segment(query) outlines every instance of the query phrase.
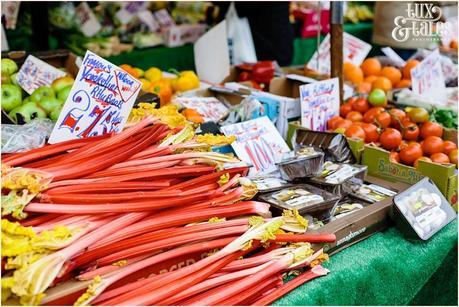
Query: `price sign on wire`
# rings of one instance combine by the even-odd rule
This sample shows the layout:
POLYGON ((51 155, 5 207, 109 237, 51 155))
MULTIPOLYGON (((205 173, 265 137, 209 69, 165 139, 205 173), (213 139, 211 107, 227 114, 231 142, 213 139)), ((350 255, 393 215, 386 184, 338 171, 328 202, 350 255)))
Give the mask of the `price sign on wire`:
POLYGON ((122 130, 127 120, 133 105, 141 87, 141 83, 123 70, 93 53, 89 51, 87 51, 73 86, 65 103, 58 119, 50 136, 49 143, 55 143, 73 139, 95 136, 113 132, 117 133, 122 130))
POLYGON ((447 99, 445 81, 442 68, 440 54, 438 48, 432 52, 419 64, 411 70, 412 91, 416 94, 424 97, 429 100, 432 104, 439 105, 444 105, 447 103, 447 99))
POLYGON ((30 95, 34 92, 34 90, 42 86, 49 86, 57 78, 65 76, 67 74, 63 71, 62 71, 31 55, 29 55, 19 71, 17 77, 18 84, 30 95))
MULTIPOLYGON (((358 67, 362 63, 370 51, 371 49, 371 45, 345 32, 343 34, 343 61, 352 63, 358 67)), ((315 52, 313 56, 310 60, 307 65, 308 68, 316 70, 324 74, 330 74, 331 69, 330 66, 330 34, 327 35, 319 46, 319 50, 315 52)))
POLYGON ((339 115, 340 97, 339 92, 339 83, 338 78, 334 78, 300 86, 301 119, 301 125, 314 131, 325 131, 328 119, 336 115, 339 115))

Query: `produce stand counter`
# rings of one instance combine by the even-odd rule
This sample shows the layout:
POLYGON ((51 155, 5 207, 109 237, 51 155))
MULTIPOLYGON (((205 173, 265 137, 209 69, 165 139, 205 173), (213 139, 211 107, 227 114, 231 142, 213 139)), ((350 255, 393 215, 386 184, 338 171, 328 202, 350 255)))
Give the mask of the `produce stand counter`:
POLYGON ((332 256, 329 263, 324 265, 331 271, 328 275, 311 281, 299 287, 272 304, 277 306, 298 305, 333 305, 337 306, 356 305, 457 305, 457 277, 457 249, 458 231, 456 219, 426 242, 408 242, 394 226, 390 228, 348 248, 332 256))
MULTIPOLYGON (((182 70, 194 69, 194 58, 193 45, 189 44, 183 46, 171 48, 162 46, 144 49, 140 49, 107 58, 111 62, 118 65, 126 63, 133 65, 142 69, 147 69, 150 67, 157 67, 164 70, 171 68, 182 70)), ((316 37, 311 38, 296 38, 294 41, 294 53, 291 65, 302 65, 311 58, 316 48, 316 37)), ((356 24, 346 24, 343 29, 350 34, 355 36, 365 41, 371 42, 373 23, 369 22, 363 22, 356 24)))

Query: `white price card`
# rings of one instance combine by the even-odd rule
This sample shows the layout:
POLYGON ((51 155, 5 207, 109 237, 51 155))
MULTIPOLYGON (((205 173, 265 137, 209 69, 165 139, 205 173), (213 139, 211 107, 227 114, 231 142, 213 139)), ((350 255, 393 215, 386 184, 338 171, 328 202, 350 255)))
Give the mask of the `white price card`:
POLYGON ((338 78, 334 78, 300 86, 301 119, 301 125, 314 131, 325 131, 328 119, 336 115, 339 115, 340 99, 339 90, 339 82, 338 78))
POLYGON ((81 25, 80 29, 83 34, 88 37, 92 37, 93 36, 100 31, 102 27, 101 26, 98 20, 93 12, 89 6, 86 2, 82 2, 81 4, 76 7, 76 14, 79 20, 81 25))
MULTIPOLYGON (((343 34, 343 62, 349 62, 359 67, 364 60, 370 51, 371 49, 371 45, 345 32, 343 34)), ((310 60, 307 65, 308 68, 316 70, 321 73, 326 74, 330 74, 331 69, 330 66, 330 34, 327 35, 319 46, 319 50, 315 52, 313 56, 310 60)))
POLYGON ((75 81, 52 132, 49 141, 51 144, 68 140, 73 139, 95 136, 113 132, 118 133, 122 130, 127 120, 142 84, 126 72, 120 68, 91 52, 87 51, 75 81))
POLYGON ((17 21, 20 5, 20 1, 2 1, 1 6, 2 16, 5 16, 5 28, 14 30, 16 27, 17 21))
POLYGON ((249 172, 249 176, 267 174, 276 170, 275 164, 280 162, 283 154, 290 151, 288 146, 267 116, 259 118, 243 122, 221 127, 222 132, 227 136, 235 135, 236 139, 231 145, 239 158, 243 161, 253 165, 249 172))
POLYGON ((400 67, 406 66, 405 65, 406 63, 392 48, 388 47, 384 47, 380 49, 385 55, 397 65, 400 67))
POLYGON ((412 91, 416 94, 422 96, 427 99, 433 104, 438 105, 444 105, 447 103, 447 99, 445 81, 442 69, 440 54, 438 48, 423 59, 420 64, 419 64, 411 70, 412 91))
POLYGON ((29 55, 21 67, 18 73, 17 78, 18 83, 30 96, 34 91, 34 90, 42 86, 47 86, 51 85, 54 80, 67 74, 64 71, 60 70, 49 64, 31 55, 29 55))

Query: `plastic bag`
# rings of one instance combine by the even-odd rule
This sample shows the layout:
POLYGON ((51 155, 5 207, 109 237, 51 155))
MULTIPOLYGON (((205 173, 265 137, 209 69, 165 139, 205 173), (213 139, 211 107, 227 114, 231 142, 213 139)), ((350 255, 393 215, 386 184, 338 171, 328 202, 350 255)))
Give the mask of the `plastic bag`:
POLYGON ((227 26, 227 30, 228 42, 230 57, 230 63, 233 65, 244 63, 253 63, 257 62, 257 59, 249 22, 248 22, 247 18, 239 18, 236 11, 235 6, 233 1, 229 7, 229 8, 225 17, 227 26))
POLYGON ((220 124, 223 126, 258 118, 263 116, 264 112, 263 105, 256 99, 251 96, 248 96, 242 100, 240 104, 234 106, 229 109, 227 118, 220 124))
POLYGON ((50 135, 55 124, 50 119, 34 119, 34 120, 24 125, 12 125, 4 124, 1 128, 2 135, 1 136, 2 153, 13 153, 25 151, 44 146, 46 140, 50 135))

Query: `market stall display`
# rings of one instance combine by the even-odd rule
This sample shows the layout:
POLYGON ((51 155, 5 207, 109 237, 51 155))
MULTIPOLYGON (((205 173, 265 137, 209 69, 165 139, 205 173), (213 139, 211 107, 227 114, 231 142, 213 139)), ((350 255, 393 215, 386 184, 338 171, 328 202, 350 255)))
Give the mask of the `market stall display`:
POLYGON ((331 36, 328 6, 291 3, 292 15, 301 25, 301 36, 313 38, 316 44, 300 67, 281 67, 272 59, 229 66, 227 38, 220 40, 214 54, 206 53, 218 79, 210 81, 202 74, 203 48, 211 48, 209 40, 199 40, 194 49, 197 70, 177 68, 169 62, 131 54, 147 55, 151 50, 120 54, 126 50, 164 44, 170 47, 197 40, 206 30, 212 38, 214 24, 219 6, 206 2, 170 3, 155 2, 89 3, 69 2, 48 6, 54 34, 60 31, 72 52, 63 50, 40 53, 11 52, 2 54, 2 122, 2 167, 2 305, 206 305, 243 306, 327 304, 417 304, 458 303, 454 277, 457 272, 457 221, 457 58, 449 51, 457 47, 455 34, 439 32, 441 48, 418 49, 408 58, 401 59, 397 51, 385 45, 376 57, 370 41, 345 32, 349 25, 335 27, 338 18, 353 23, 372 20, 372 4, 349 3, 342 13, 340 5, 332 4, 335 23, 331 36), (431 297, 440 285, 446 293, 440 300, 431 297), (361 295, 351 290, 367 283, 367 292, 361 295), (333 40, 339 40, 344 50, 337 50, 333 40))

